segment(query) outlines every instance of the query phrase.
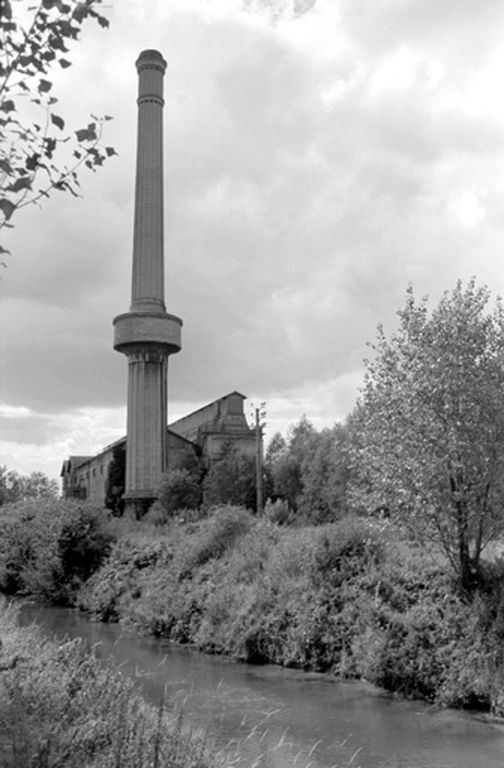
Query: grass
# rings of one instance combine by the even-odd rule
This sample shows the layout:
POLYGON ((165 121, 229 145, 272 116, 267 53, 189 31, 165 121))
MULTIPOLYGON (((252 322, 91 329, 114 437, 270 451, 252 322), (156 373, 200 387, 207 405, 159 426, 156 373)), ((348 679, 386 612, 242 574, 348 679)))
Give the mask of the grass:
POLYGON ((17 609, 2 599, 0 607, 0 764, 5 768, 186 768, 207 768, 214 763, 203 737, 187 732, 181 715, 167 711, 164 700, 155 709, 140 696, 133 682, 116 669, 103 664, 85 650, 80 639, 59 643, 48 639, 34 626, 22 629, 17 622, 17 609))

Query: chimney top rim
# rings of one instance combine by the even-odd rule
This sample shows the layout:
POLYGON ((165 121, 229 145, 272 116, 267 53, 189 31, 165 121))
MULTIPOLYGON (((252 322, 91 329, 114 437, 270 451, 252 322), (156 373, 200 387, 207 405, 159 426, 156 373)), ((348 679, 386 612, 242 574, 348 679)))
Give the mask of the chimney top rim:
POLYGON ((141 51, 135 64, 138 70, 144 67, 153 67, 161 69, 163 72, 166 70, 167 64, 161 53, 155 49, 146 49, 141 51))

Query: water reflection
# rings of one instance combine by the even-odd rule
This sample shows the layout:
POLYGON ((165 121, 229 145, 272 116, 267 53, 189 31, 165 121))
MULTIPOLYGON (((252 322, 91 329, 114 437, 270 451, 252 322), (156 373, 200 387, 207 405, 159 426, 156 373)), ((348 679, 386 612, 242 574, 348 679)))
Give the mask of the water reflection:
POLYGON ((210 657, 187 648, 179 648, 151 638, 142 638, 115 625, 91 623, 77 613, 60 609, 30 608, 23 608, 24 621, 36 620, 58 636, 82 636, 101 658, 112 657, 129 675, 134 675, 148 698, 157 703, 164 692, 173 706, 184 710, 187 721, 194 727, 203 728, 219 750, 228 753, 227 764, 259 768, 327 768, 331 766, 359 768, 504 768, 504 730, 478 721, 462 713, 439 711, 420 703, 398 702, 366 684, 328 682, 320 676, 275 668, 245 666, 222 658, 210 657))

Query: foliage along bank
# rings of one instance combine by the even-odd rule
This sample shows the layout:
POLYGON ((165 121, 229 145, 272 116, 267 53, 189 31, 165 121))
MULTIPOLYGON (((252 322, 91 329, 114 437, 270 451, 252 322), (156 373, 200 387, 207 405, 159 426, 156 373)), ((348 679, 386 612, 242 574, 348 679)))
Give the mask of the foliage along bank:
POLYGON ((283 526, 238 507, 219 507, 197 522, 160 524, 112 519, 106 512, 81 503, 45 501, 2 506, 0 514, 3 535, 0 541, 0 589, 14 595, 32 595, 55 604, 76 605, 104 621, 119 621, 136 626, 140 631, 182 643, 191 643, 203 651, 226 654, 250 663, 265 662, 330 673, 342 678, 364 678, 391 691, 455 707, 474 707, 504 715, 504 577, 502 563, 485 563, 480 587, 474 594, 464 595, 440 556, 438 565, 419 548, 405 542, 392 525, 350 516, 334 523, 301 527, 283 526))
POLYGON ((52 765, 61 768, 148 768, 152 766, 176 768, 207 768, 212 762, 202 741, 183 732, 181 720, 149 705, 139 694, 133 682, 114 668, 105 666, 85 650, 83 642, 79 639, 58 643, 43 636, 36 627, 21 627, 17 621, 17 609, 0 597, 0 764, 6 768, 47 768, 52 765))
POLYGON ((88 580, 79 593, 78 604, 101 620, 131 623, 143 632, 182 643, 191 643, 203 651, 226 654, 251 663, 270 663, 331 673, 342 678, 364 678, 391 691, 455 707, 471 707, 504 715, 504 580, 502 566, 486 563, 486 586, 470 598, 462 596, 453 577, 419 550, 396 538, 392 528, 350 516, 334 524, 296 528, 282 527, 235 507, 222 507, 197 523, 171 524, 153 529, 141 524, 118 539, 104 565, 88 580))
POLYGON ((57 605, 73 605, 78 591, 82 585, 106 559, 110 552, 115 537, 106 511, 91 505, 47 498, 42 498, 0 506, 0 522, 2 533, 0 540, 0 591, 10 595, 30 595, 57 605))

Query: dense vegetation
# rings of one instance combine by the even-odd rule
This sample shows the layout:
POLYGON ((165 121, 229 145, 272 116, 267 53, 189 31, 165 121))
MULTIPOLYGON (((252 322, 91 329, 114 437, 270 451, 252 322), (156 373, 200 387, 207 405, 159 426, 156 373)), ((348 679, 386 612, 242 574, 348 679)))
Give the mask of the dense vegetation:
POLYGON ((449 706, 475 707, 504 716, 504 561, 497 557, 504 521, 504 309, 487 312, 488 292, 471 283, 444 296, 432 317, 410 290, 399 316, 399 330, 388 340, 380 329, 359 402, 345 424, 318 431, 304 418, 290 429, 286 438, 275 435, 265 456, 264 487, 268 499, 263 516, 254 516, 254 464, 228 445, 221 460, 208 469, 197 460, 166 475, 159 490, 159 500, 140 522, 121 516, 120 482, 112 483, 114 501, 108 512, 84 504, 38 499, 0 506, 0 589, 11 594, 33 594, 57 604, 76 605, 102 620, 130 623, 144 632, 253 663, 268 662, 331 673, 344 678, 364 678, 390 690, 449 706))
POLYGON ((58 605, 72 605, 80 587, 102 563, 109 553, 114 536, 110 528, 106 512, 90 505, 64 502, 50 499, 41 499, 0 506, 0 520, 3 535, 0 539, 0 590, 7 594, 16 595, 29 594, 58 605))
POLYGON ((33 472, 29 475, 23 475, 14 470, 10 470, 5 466, 0 466, 0 506, 4 504, 31 499, 51 498, 56 499, 59 493, 59 489, 57 481, 49 478, 42 472, 33 472))
POLYGON ((61 768, 149 768, 153 766, 176 768, 204 768, 211 763, 202 742, 184 734, 181 720, 160 709, 156 710, 142 699, 132 682, 117 670, 103 665, 85 650, 80 640, 57 643, 46 638, 33 627, 21 628, 16 621, 16 610, 0 599, 0 671, 1 681, 0 712, 0 764, 6 768, 47 768, 52 765, 61 768))
POLYGON ((144 526, 123 535, 116 543, 106 564, 88 581, 79 594, 78 604, 102 620, 134 623, 141 631, 185 643, 192 643, 204 651, 228 654, 249 662, 268 662, 331 673, 345 678, 362 677, 394 691, 451 706, 469 706, 502 713, 504 701, 504 581, 502 568, 487 564, 487 588, 469 601, 460 595, 455 579, 418 549, 394 537, 391 527, 353 518, 319 526, 280 527, 266 519, 257 520, 243 509, 229 507, 218 509, 200 522, 151 528, 144 526))

